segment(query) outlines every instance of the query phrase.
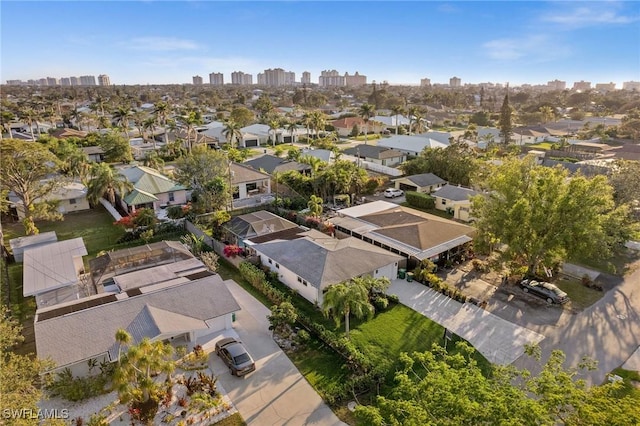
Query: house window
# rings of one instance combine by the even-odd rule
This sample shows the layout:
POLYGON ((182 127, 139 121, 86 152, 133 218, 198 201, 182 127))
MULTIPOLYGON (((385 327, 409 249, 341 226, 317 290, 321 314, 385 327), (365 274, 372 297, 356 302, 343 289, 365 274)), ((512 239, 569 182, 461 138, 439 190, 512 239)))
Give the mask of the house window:
POLYGON ((255 182, 251 183, 247 183, 246 186, 246 190, 249 191, 257 190, 257 183, 255 182))
POLYGON ((174 192, 169 192, 168 195, 169 202, 173 202, 175 201, 174 192))
POLYGON ((276 262, 275 266, 278 270, 280 267, 281 266, 277 263, 276 262))
POLYGON ((441 203, 442 205, 446 205, 447 203, 448 202, 444 199, 442 199, 441 203))
POLYGON ((303 279, 302 281, 301 277, 298 276, 297 279, 298 282, 301 283, 302 283, 303 279))
POLYGON ((271 264, 272 264, 272 260, 270 259, 268 259, 268 263, 271 264))
POLYGON ((375 274, 378 274, 380 272, 377 270, 376 269, 375 274))
POLYGON ((71 204, 72 205, 77 203, 76 199, 69 199, 69 204, 71 204))
POLYGON ((308 286, 308 285, 307 281, 303 280, 302 282, 304 286, 308 286))

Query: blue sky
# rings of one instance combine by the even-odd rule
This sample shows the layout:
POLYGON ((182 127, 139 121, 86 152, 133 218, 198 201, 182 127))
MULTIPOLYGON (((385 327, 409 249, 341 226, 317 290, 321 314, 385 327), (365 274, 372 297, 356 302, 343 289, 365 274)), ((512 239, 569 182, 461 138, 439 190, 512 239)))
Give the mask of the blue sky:
POLYGON ((50 77, 108 74, 113 84, 191 83, 191 76, 201 75, 207 83, 209 72, 223 72, 228 83, 232 71, 243 71, 255 75, 267 68, 279 67, 295 72, 298 82, 303 71, 311 72, 312 81, 317 82, 320 71, 327 69, 367 75, 369 82, 386 80, 393 84, 419 84, 420 78, 430 78, 433 83, 447 83, 451 76, 459 76, 463 83, 500 82, 540 84, 558 78, 571 86, 574 81, 585 80, 594 83, 640 81, 640 2, 547 2, 415 1, 407 2, 373 1, 344 2, 338 1, 310 2, 306 1, 258 2, 176 1, 40 2, 3 0, 0 4, 1 22, 1 53, 0 80, 50 77))

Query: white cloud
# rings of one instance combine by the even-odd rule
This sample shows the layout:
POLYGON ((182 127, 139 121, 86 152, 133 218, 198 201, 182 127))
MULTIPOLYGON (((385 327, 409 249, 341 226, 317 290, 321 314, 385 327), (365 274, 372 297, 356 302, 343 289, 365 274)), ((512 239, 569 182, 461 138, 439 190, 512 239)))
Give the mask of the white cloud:
POLYGON ((485 43, 482 46, 485 50, 487 56, 492 59, 504 61, 517 60, 524 59, 528 62, 534 63, 547 62, 551 61, 560 57, 568 55, 569 52, 567 46, 558 45, 557 40, 553 40, 545 35, 530 35, 518 38, 505 38, 492 40, 485 43))
POLYGON ((637 9, 634 15, 623 14, 622 5, 617 2, 600 2, 578 3, 568 2, 560 4, 560 8, 554 11, 547 12, 540 17, 542 21, 561 25, 569 29, 592 26, 629 24, 639 20, 637 9))
POLYGON ((127 48, 135 50, 156 51, 192 50, 196 50, 201 47, 196 42, 189 40, 170 37, 137 37, 126 42, 122 42, 121 45, 127 48))

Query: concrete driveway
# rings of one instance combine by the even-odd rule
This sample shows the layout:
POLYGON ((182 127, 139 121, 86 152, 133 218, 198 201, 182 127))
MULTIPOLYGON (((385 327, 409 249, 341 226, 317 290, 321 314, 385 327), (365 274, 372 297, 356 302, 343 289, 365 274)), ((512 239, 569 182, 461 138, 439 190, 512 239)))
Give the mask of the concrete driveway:
POLYGON ((344 425, 324 402, 285 354, 273 341, 266 316, 271 312, 232 280, 228 280, 224 282, 238 302, 242 309, 237 315, 234 329, 256 362, 257 370, 243 378, 232 376, 226 366, 213 352, 210 358, 210 366, 240 413, 248 425, 286 425, 290 426, 307 425, 329 426, 336 425, 344 425))

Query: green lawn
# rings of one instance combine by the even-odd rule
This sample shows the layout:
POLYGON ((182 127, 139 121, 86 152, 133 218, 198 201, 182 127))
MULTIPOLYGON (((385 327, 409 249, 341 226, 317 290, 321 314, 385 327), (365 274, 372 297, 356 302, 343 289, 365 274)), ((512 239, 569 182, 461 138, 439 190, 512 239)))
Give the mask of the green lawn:
POLYGON ((246 426, 246 423, 238 412, 218 422, 214 423, 214 425, 219 426, 246 426))
POLYGON ((538 149, 544 150, 548 150, 552 149, 552 143, 550 142, 540 142, 540 143, 528 145, 528 147, 538 149))
POLYGON ((580 310, 582 310, 590 306, 604 296, 604 292, 589 288, 582 284, 580 280, 574 278, 564 277, 555 283, 561 290, 565 291, 571 300, 572 306, 580 310))
POLYGON ((634 381, 640 383, 640 372, 633 371, 627 370, 620 368, 616 368, 618 369, 613 370, 611 374, 618 375, 624 379, 623 383, 623 387, 621 390, 621 397, 626 396, 632 396, 640 402, 640 388, 634 387, 631 381, 634 381))
POLYGON ((571 259, 570 262, 597 270, 603 272, 620 276, 624 276, 629 270, 629 265, 639 258, 639 253, 627 249, 623 249, 614 254, 612 258, 604 260, 597 259, 581 258, 571 259))

